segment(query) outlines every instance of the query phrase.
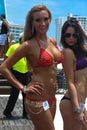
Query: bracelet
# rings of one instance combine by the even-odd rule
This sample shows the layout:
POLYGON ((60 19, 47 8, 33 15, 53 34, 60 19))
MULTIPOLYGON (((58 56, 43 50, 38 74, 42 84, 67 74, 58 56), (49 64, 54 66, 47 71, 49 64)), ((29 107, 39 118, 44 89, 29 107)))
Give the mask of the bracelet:
POLYGON ((75 110, 74 111, 74 112, 79 114, 83 112, 85 108, 85 104, 81 102, 79 104, 80 108, 75 110))
POLYGON ((75 112, 73 113, 75 113, 79 114, 83 112, 81 109, 77 109, 73 111, 75 112))
POLYGON ((26 87, 25 85, 23 90, 24 94, 26 94, 26 87))

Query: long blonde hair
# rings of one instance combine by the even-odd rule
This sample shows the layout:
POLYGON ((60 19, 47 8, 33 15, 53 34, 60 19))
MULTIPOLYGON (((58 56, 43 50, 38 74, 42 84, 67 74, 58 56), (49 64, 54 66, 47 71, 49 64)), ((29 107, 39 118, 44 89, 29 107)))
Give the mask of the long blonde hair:
POLYGON ((33 7, 32 7, 30 11, 28 13, 26 17, 26 21, 24 31, 24 41, 29 40, 36 35, 36 33, 35 29, 33 30, 32 24, 33 18, 33 14, 38 11, 46 10, 48 12, 50 20, 51 22, 51 17, 52 19, 51 14, 51 13, 48 8, 44 5, 37 5, 33 7))

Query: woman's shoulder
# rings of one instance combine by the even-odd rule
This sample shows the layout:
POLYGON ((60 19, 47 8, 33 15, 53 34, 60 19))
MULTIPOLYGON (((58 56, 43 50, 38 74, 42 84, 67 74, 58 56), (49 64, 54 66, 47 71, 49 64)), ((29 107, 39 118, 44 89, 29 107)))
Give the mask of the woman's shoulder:
POLYGON ((75 56, 72 50, 68 48, 64 48, 62 51, 63 55, 64 55, 64 59, 69 59, 67 60, 75 59, 75 56))
POLYGON ((65 48, 61 51, 65 54, 69 54, 67 55, 72 54, 73 54, 73 51, 69 48, 65 48))
POLYGON ((28 41, 24 41, 22 44, 26 47, 32 47, 34 42, 31 40, 26 40, 28 41))
POLYGON ((50 41, 51 42, 55 45, 56 45, 56 40, 53 38, 50 37, 48 38, 50 41))
POLYGON ((23 45, 22 48, 26 50, 26 53, 30 54, 28 53, 32 54, 31 53, 33 54, 35 51, 37 47, 37 45, 35 39, 30 39, 32 40, 28 40, 22 43, 21 45, 23 45))

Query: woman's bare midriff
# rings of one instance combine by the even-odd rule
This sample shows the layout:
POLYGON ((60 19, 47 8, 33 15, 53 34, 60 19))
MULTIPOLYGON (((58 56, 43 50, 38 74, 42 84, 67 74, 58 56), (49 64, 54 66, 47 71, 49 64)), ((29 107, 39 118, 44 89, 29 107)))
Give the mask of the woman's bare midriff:
POLYGON ((50 68, 48 71, 48 68, 46 72, 46 67, 44 72, 43 68, 42 71, 38 71, 38 69, 35 71, 34 72, 36 73, 32 74, 32 79, 30 83, 31 84, 35 84, 33 83, 38 82, 44 85, 40 86, 44 88, 43 89, 41 93, 41 95, 37 95, 33 93, 31 95, 30 93, 26 95, 31 99, 36 100, 50 100, 55 98, 56 88, 56 78, 55 78, 57 74, 55 70, 52 70, 52 67, 50 72, 50 68))
MULTIPOLYGON (((85 101, 87 97, 87 68, 82 69, 77 71, 75 71, 75 86, 77 90, 78 100, 82 102, 86 102, 85 101)), ((68 97, 71 97, 69 95, 69 91, 67 91, 65 95, 68 97)))

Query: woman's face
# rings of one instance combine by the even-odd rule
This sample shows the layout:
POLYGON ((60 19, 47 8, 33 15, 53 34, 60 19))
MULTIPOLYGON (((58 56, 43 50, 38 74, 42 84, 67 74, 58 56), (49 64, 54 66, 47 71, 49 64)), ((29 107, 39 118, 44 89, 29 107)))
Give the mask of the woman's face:
POLYGON ((35 12, 33 15, 33 21, 32 25, 36 31, 36 34, 41 35, 46 34, 47 30, 48 30, 50 22, 49 14, 46 10, 42 10, 42 11, 35 12))
POLYGON ((72 46, 76 44, 77 42, 78 35, 75 31, 74 27, 68 27, 64 35, 65 35, 65 42, 70 46, 72 46))

